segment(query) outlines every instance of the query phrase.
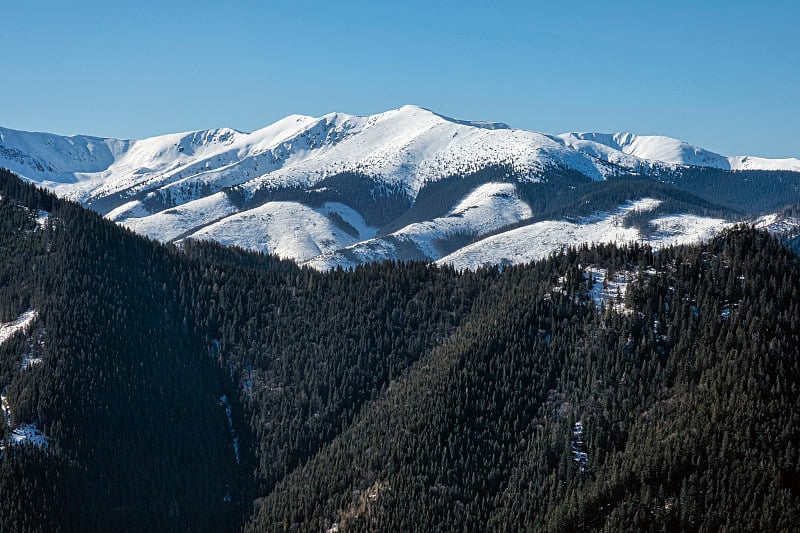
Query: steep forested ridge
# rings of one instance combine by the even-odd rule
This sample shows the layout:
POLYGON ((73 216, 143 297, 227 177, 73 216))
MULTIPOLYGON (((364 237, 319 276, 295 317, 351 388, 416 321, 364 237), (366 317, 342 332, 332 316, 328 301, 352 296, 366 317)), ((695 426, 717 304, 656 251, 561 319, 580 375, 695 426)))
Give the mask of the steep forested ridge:
POLYGON ((0 322, 7 325, 32 309, 36 319, 0 344, 0 381, 10 411, 0 463, 0 530, 391 530, 791 530, 800 519, 799 396, 800 272, 799 260, 773 238, 748 228, 736 228, 705 246, 673 248, 656 253, 644 246, 579 248, 531 265, 460 273, 419 263, 385 263, 322 274, 272 257, 190 241, 181 249, 145 240, 81 208, 33 188, 2 171, 0 181, 0 322), (13 444, 13 430, 31 423, 46 436, 48 445, 13 444), (606 297, 598 299, 597 269, 605 271, 606 297))
POLYGON ((800 511, 797 453, 798 335, 798 260, 765 235, 741 229, 705 248, 672 249, 655 255, 646 249, 582 249, 530 267, 506 269, 497 288, 504 294, 485 309, 479 322, 468 325, 425 359, 340 437, 304 467, 291 474, 267 498, 253 529, 315 529, 335 523, 344 530, 435 529, 554 530, 707 529, 790 530, 800 511), (588 289, 577 266, 591 264, 638 273, 626 297, 630 311, 604 310, 596 314, 581 296, 588 289), (563 272, 563 283, 553 278, 555 272, 563 272))
POLYGON ((201 338, 190 327, 175 295, 179 289, 173 269, 179 270, 183 259, 176 250, 161 247, 119 229, 74 204, 61 202, 3 175, 2 186, 3 234, 2 293, 3 316, 10 319, 28 308, 39 312, 33 329, 41 362, 21 371, 20 360, 25 351, 21 341, 3 344, 3 385, 8 395, 13 425, 35 422, 51 442, 46 450, 15 448, 3 455, 4 469, 14 473, 3 477, 0 522, 12 529, 69 529, 224 528, 240 514, 222 501, 226 493, 238 490, 237 471, 222 409, 216 405, 223 388, 219 370, 208 355, 201 338), (47 209, 51 214, 43 226, 7 223, 29 210, 47 209), (50 482, 28 475, 28 469, 44 469, 50 482), (36 455, 36 461, 16 463, 18 455, 36 455), (25 483, 40 484, 32 495, 22 489, 25 483))

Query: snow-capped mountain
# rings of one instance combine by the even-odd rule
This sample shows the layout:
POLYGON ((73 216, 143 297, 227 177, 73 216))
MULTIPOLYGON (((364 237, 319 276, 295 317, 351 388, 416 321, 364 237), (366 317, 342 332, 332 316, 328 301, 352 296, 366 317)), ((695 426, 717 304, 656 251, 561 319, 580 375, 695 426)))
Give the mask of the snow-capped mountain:
MULTIPOLYGON (((389 183, 399 183, 413 195, 424 182, 491 164, 510 164, 520 173, 535 174, 550 166, 571 168, 598 180, 617 171, 609 164, 566 147, 556 139, 540 133, 512 129, 502 124, 469 122, 450 119, 415 106, 405 106, 399 109, 367 117, 334 113, 318 118, 293 115, 248 135, 228 128, 160 136, 142 140, 115 140, 81 136, 65 137, 0 129, 2 163, 11 170, 86 203, 125 192, 129 195, 159 188, 173 192, 188 190, 187 184, 207 184, 215 188, 243 184, 251 191, 264 187, 296 185, 309 186, 330 175, 345 172, 356 172, 379 177, 389 183)), ((174 201, 182 203, 195 197, 178 194, 174 201)))
MULTIPOLYGON (((618 134, 572 133, 552 135, 512 128, 504 124, 456 120, 413 105, 367 117, 334 113, 318 118, 293 115, 252 133, 220 129, 166 135, 140 140, 122 140, 23 132, 0 128, 0 166, 83 204, 140 233, 160 240, 207 239, 285 256, 321 269, 386 259, 416 259, 448 262, 469 268, 489 262, 513 262, 531 259, 553 246, 532 244, 545 222, 557 222, 566 233, 548 233, 552 245, 583 242, 575 235, 614 235, 600 228, 609 220, 630 219, 631 212, 652 211, 653 220, 663 215, 682 216, 713 214, 701 227, 723 227, 726 223, 717 215, 725 209, 740 216, 750 211, 712 190, 719 171, 750 170, 790 173, 774 196, 780 198, 764 205, 773 209, 799 200, 800 160, 722 156, 671 138, 618 134), (673 187, 658 193, 676 201, 642 200, 652 194, 634 190, 591 210, 600 193, 619 188, 618 181, 633 178, 646 180, 652 190, 653 176, 673 187), (680 198, 682 208, 696 206, 702 213, 667 212, 678 202, 675 188, 696 196, 680 198)), ((624 232, 624 239, 651 239, 661 231, 657 220, 648 228, 624 232)), ((759 174, 753 178, 731 179, 743 187, 771 177, 759 174)), ((698 233, 685 229, 672 233, 698 239, 698 233)))

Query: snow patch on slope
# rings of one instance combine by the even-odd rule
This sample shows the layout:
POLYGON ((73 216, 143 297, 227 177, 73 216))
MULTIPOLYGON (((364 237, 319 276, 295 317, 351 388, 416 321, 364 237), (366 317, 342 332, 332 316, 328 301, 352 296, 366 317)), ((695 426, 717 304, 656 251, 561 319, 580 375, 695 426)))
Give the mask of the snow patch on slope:
MULTIPOLYGON (((49 445, 49 440, 47 436, 32 423, 26 424, 21 424, 15 427, 11 424, 11 411, 7 396, 4 394, 0 396, 0 405, 6 424, 10 430, 7 442, 12 446, 28 444, 41 448, 47 448, 49 445)), ((7 446, 4 444, 0 444, 0 450, 4 450, 7 446)))
POLYGON ((26 370, 36 365, 43 363, 43 358, 31 355, 27 355, 23 357, 21 365, 21 370, 26 370))
POLYGON ((240 466, 239 440, 234 427, 232 416, 232 408, 226 394, 219 397, 218 405, 224 408, 225 413, 232 442, 232 444, 235 456, 236 464, 240 466))
MULTIPOLYGON (((28 443, 39 448, 47 448, 49 445, 49 439, 42 431, 37 428, 36 424, 22 424, 12 429, 12 430, 9 436, 12 446, 25 444, 28 443)), ((0 449, 4 449, 1 445, 0 449)))
POLYGON ((35 219, 35 221, 40 228, 44 228, 46 224, 50 214, 49 212, 42 210, 38 210, 35 219))
POLYGON ((15 321, 8 323, 0 324, 0 344, 5 342, 13 335, 17 332, 26 328, 35 320, 39 313, 31 308, 20 315, 15 321))
POLYGON ((794 158, 771 159, 751 156, 730 156, 728 159, 731 170, 754 170, 777 171, 785 171, 800 172, 800 159, 794 158))
POLYGON ((595 304, 596 309, 600 310, 604 305, 607 309, 611 305, 617 312, 626 313, 630 312, 625 306, 625 297, 629 283, 635 278, 634 272, 622 271, 616 272, 612 278, 609 278, 607 269, 596 267, 588 267, 584 272, 584 276, 587 281, 592 279, 592 285, 589 291, 589 295, 595 304))
MULTIPOLYGON (((33 424, 21 424, 16 427, 12 426, 10 406, 6 394, 1 394, 0 399, 0 408, 6 423, 10 430, 8 441, 12 446, 28 443, 38 447, 46 448, 49 444, 48 438, 33 424)), ((0 324, 0 344, 4 343, 15 333, 28 327, 38 316, 38 311, 30 309, 19 316, 15 321, 10 323, 0 324)), ((23 370, 34 364, 42 363, 40 358, 27 357, 23 359, 22 366, 23 370)), ((0 444, 0 451, 5 449, 5 444, 0 444)))

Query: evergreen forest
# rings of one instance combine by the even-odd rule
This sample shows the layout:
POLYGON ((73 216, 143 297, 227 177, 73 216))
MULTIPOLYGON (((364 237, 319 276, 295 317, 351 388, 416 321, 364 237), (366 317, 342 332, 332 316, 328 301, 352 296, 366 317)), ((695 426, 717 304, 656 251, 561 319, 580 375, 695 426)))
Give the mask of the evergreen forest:
MULTIPOLYGON (((800 522, 800 259, 779 239, 741 224, 707 243, 656 250, 634 243, 568 249, 533 264, 461 272, 420 262, 390 262, 322 273, 271 256, 195 241, 165 245, 139 236, 74 203, 60 199, 0 169, 0 381, 4 416, 0 418, 0 531, 792 531, 800 522), (8 329, 23 316, 34 317, 15 330, 8 329)), ((621 196, 633 185, 616 188, 621 196)))

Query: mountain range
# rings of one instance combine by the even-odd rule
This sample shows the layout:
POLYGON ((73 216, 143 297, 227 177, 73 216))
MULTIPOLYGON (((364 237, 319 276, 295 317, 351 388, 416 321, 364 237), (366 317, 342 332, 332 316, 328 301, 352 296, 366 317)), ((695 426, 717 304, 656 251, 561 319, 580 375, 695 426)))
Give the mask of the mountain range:
POLYGON ((24 132, 0 128, 0 165, 62 197, 74 200, 139 233, 164 242, 207 240, 273 254, 322 270, 384 260, 424 260, 473 269, 486 264, 513 264, 541 258, 565 246, 584 243, 644 241, 659 246, 707 239, 736 222, 750 222, 780 234, 796 246, 800 222, 793 207, 800 202, 800 159, 770 159, 748 156, 724 156, 669 137, 590 133, 547 134, 511 128, 505 124, 456 120, 413 105, 367 117, 335 113, 316 118, 294 114, 251 134, 225 128, 130 140, 24 132))

